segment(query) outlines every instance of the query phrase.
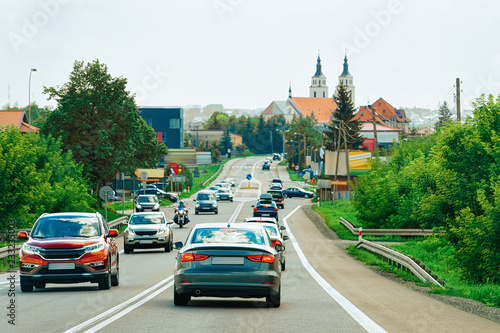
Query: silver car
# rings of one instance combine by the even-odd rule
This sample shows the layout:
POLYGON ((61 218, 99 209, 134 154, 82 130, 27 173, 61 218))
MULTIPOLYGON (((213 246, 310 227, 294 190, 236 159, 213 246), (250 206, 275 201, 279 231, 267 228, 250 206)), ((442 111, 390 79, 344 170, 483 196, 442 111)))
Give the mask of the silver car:
POLYGON ((173 232, 170 226, 174 221, 169 221, 163 212, 145 212, 143 213, 134 213, 130 218, 128 222, 128 226, 124 232, 124 251, 126 254, 131 253, 137 248, 164 248, 166 252, 170 252, 173 247, 173 232))
MULTIPOLYGON (((278 244, 284 245, 284 242, 290 238, 286 235, 282 235, 282 230, 286 230, 285 226, 278 227, 277 224, 272 223, 252 222, 247 223, 253 225, 262 225, 266 230, 268 234, 274 247, 278 244)), ((281 268, 284 272, 286 268, 286 254, 285 250, 280 252, 280 258, 281 268)))
POLYGON ((281 268, 279 258, 279 253, 284 250, 284 245, 273 246, 268 234, 261 225, 252 225, 245 223, 237 223, 231 224, 225 223, 204 223, 195 225, 188 236, 185 245, 181 242, 174 243, 175 249, 180 249, 174 269, 174 305, 186 306, 192 297, 221 297, 266 298, 267 307, 279 307, 281 298, 281 268))
POLYGON ((151 211, 160 211, 160 203, 156 195, 139 195, 137 198, 135 206, 135 211, 138 212, 143 212, 148 210, 151 211))

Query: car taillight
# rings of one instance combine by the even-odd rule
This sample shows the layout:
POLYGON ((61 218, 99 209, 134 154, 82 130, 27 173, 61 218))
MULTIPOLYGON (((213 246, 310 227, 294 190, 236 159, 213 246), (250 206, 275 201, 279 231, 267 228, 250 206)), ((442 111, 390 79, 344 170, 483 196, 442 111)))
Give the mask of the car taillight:
POLYGON ((272 246, 275 247, 277 243, 278 244, 283 244, 278 240, 272 240, 272 246))
POLYGON ((257 207, 254 207, 254 211, 258 210, 257 209, 257 207))
POLYGON ((278 210, 276 206, 274 209, 276 212, 278 210))
POLYGON ((181 262, 194 261, 201 261, 206 259, 210 256, 209 255, 197 254, 188 253, 185 253, 181 254, 181 262))
POLYGON ((274 255, 255 255, 251 256, 247 256, 248 259, 255 262, 274 263, 274 255))

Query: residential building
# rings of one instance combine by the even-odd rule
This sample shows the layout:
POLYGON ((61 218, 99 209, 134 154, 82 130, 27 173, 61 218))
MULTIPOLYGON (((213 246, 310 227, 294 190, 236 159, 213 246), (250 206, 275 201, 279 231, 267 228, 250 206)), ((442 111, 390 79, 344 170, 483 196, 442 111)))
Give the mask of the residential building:
MULTIPOLYGON (((20 130, 23 133, 28 133, 30 130, 30 126, 28 118, 24 110, 0 110, 0 126, 13 126, 20 130)), ((39 129, 31 124, 31 132, 38 133, 39 129)))
MULTIPOLYGON (((221 142, 224 135, 224 130, 192 130, 188 133, 191 137, 191 143, 193 147, 198 147, 200 142, 203 142, 207 146, 210 142, 215 141, 221 142)), ((235 147, 242 144, 242 136, 237 134, 229 133, 233 147, 235 147)))
POLYGON ((141 117, 146 121, 147 125, 151 126, 155 131, 157 133, 158 141, 164 143, 168 148, 175 149, 184 148, 183 132, 183 108, 179 107, 139 107, 141 117))

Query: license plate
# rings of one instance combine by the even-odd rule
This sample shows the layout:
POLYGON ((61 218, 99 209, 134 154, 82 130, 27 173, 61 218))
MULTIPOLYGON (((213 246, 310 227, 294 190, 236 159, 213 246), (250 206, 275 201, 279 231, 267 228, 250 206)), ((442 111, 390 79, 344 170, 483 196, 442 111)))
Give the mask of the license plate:
POLYGON ((242 257, 212 257, 212 264, 215 265, 243 265, 244 263, 244 258, 242 257))
POLYGON ((75 269, 75 263, 49 263, 48 265, 48 269, 51 270, 70 270, 75 269))
POLYGON ((262 216, 270 216, 271 214, 264 213, 262 214, 260 215, 262 216))
POLYGON ((143 244, 152 244, 153 242, 153 240, 140 240, 140 242, 138 243, 143 244))

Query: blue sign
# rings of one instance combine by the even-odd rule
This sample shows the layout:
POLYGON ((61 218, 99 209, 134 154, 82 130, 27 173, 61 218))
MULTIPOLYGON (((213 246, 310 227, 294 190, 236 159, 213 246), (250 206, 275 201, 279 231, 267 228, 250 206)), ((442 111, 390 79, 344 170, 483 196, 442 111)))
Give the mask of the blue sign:
POLYGON ((251 180, 252 176, 251 174, 247 174, 246 178, 247 180, 251 180))
POLYGON ((299 171, 299 177, 303 177, 304 175, 305 174, 301 171, 300 173, 299 171))

